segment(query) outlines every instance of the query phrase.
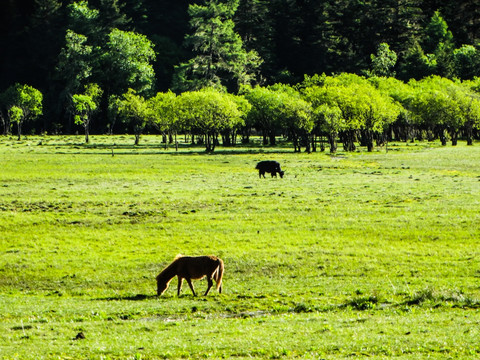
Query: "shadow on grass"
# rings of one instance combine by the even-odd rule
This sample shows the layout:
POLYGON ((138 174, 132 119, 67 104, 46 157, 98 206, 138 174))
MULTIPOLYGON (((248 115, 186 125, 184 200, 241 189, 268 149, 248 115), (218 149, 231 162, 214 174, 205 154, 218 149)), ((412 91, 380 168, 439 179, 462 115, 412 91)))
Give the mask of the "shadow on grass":
MULTIPOLYGON (((172 155, 222 155, 276 153, 289 153, 294 151, 289 141, 278 140, 276 146, 263 145, 258 141, 253 141, 247 144, 242 144, 238 143, 233 146, 227 146, 219 145, 215 151, 211 152, 205 151, 205 145, 201 144, 179 143, 176 151, 175 145, 171 144, 165 145, 164 143, 144 141, 137 145, 130 143, 122 142, 123 138, 116 138, 121 142, 103 142, 101 141, 89 143, 78 141, 78 138, 71 138, 67 137, 59 138, 52 137, 53 141, 39 141, 38 146, 56 149, 56 154, 79 154, 102 155, 130 155, 134 154, 153 155, 165 154, 172 155), (90 150, 87 153, 83 150, 90 150)), ((46 140, 50 139, 47 136, 46 140)))
POLYGON ((94 300, 109 301, 140 301, 158 298, 158 297, 159 296, 150 294, 151 295, 143 294, 139 294, 135 295, 117 296, 102 298, 98 298, 94 300))

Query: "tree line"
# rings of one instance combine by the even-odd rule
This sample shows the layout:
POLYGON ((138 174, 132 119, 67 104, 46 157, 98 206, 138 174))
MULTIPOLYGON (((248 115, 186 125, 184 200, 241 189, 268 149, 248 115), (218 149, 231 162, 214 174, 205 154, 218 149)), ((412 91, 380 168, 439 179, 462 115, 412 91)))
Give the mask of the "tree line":
POLYGON ((276 135, 282 134, 292 141, 296 150, 315 151, 318 138, 327 138, 331 150, 335 152, 337 136, 347 150, 353 150, 358 141, 370 149, 374 141, 381 142, 393 136, 405 138, 423 137, 455 140, 462 133, 470 143, 476 133, 477 77, 480 71, 479 36, 475 2, 463 0, 452 4, 430 0, 369 0, 365 1, 205 0, 192 1, 140 0, 24 0, 3 2, 0 45, 4 50, 0 56, 0 119, 5 134, 15 125, 19 137, 23 127, 29 132, 73 133, 83 128, 87 142, 89 132, 134 132, 137 143, 145 126, 172 133, 184 132, 201 134, 208 151, 212 151, 220 136, 225 144, 234 143, 239 134, 245 142, 253 128, 263 134, 265 144, 274 144, 276 135), (175 104, 176 110, 167 116, 155 110, 156 106, 165 108, 165 98, 175 104), (201 102, 209 114, 193 105, 201 102), (426 107, 432 119, 426 121, 426 107), (207 98, 217 101, 208 106, 207 98), (220 114, 228 108, 231 115, 220 114))
MULTIPOLYGON (((306 76, 303 82, 294 85, 276 84, 269 86, 243 85, 236 95, 211 87, 205 87, 200 90, 185 91, 178 95, 171 91, 158 93, 147 99, 131 88, 121 96, 110 95, 108 106, 108 116, 112 132, 118 120, 128 125, 134 131, 136 146, 146 127, 154 128, 164 136, 165 143, 177 143, 176 136, 180 134, 191 136, 192 143, 204 144, 206 152, 213 152, 220 141, 225 146, 233 146, 238 143, 238 136, 242 143, 249 143, 253 131, 262 134, 264 145, 275 145, 279 135, 293 144, 294 151, 299 152, 303 149, 308 152, 329 148, 330 153, 336 153, 338 140, 342 143, 345 151, 355 151, 358 144, 366 146, 368 151, 373 151, 375 145, 383 145, 389 141, 440 140, 444 146, 450 138, 452 145, 457 145, 458 137, 462 135, 470 146, 478 136, 480 127, 480 81, 454 81, 437 76, 433 76, 405 83, 392 77, 365 77, 353 74, 345 73, 333 76, 321 75, 306 76)), ((7 119, 16 125, 20 140, 22 123, 40 115, 42 111, 42 96, 39 91, 28 86, 15 85, 2 96, 9 96, 11 100, 7 119)), ((85 129, 85 142, 89 142, 89 129, 93 114, 98 108, 102 91, 96 84, 89 84, 83 93, 73 95, 70 111, 76 123, 85 129)))

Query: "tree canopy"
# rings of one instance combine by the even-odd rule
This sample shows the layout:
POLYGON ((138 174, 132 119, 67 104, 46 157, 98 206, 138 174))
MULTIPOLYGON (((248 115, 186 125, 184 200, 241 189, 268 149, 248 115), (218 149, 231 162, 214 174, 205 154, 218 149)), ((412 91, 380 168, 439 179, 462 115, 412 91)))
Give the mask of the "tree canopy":
POLYGON ((255 0, 25 0, 0 2, 0 117, 4 133, 9 132, 12 124, 23 124, 27 130, 70 133, 89 128, 96 132, 111 132, 117 118, 128 119, 123 130, 136 128, 138 133, 147 125, 157 126, 157 131, 172 133, 186 124, 177 111, 169 111, 189 91, 200 99, 206 92, 226 106, 229 94, 244 94, 244 98, 232 97, 242 115, 226 117, 241 120, 234 125, 216 129, 226 142, 240 132, 246 142, 253 127, 264 134, 264 144, 274 144, 276 135, 285 135, 296 144, 295 148, 313 149, 315 136, 328 136, 332 150, 336 149, 333 137, 339 136, 348 150, 353 150, 356 140, 370 148, 378 133, 390 130, 404 133, 402 137, 411 137, 415 128, 437 137, 455 138, 461 130, 471 139, 478 125, 476 110, 478 88, 475 84, 480 73, 480 32, 478 24, 480 10, 472 0, 461 0, 454 3, 422 0, 315 1, 255 0), (28 84, 42 94, 42 115, 22 117, 23 107, 8 102, 9 90, 16 84, 28 84), (96 84, 103 91, 94 111, 84 92, 87 84, 96 84), (141 119, 141 124, 133 125, 134 118, 141 119), (135 107, 143 116, 134 116, 135 107))

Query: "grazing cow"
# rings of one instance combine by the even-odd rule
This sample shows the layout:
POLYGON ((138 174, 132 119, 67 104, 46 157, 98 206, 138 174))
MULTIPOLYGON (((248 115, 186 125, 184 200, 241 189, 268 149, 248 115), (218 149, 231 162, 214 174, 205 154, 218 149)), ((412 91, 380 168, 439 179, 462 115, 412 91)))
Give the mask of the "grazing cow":
POLYGON ((277 176, 277 172, 279 174, 282 179, 285 172, 281 170, 281 168, 279 162, 275 161, 261 161, 256 165, 256 169, 260 170, 259 171, 259 176, 261 179, 262 175, 265 179, 265 173, 271 173, 271 177, 277 176))

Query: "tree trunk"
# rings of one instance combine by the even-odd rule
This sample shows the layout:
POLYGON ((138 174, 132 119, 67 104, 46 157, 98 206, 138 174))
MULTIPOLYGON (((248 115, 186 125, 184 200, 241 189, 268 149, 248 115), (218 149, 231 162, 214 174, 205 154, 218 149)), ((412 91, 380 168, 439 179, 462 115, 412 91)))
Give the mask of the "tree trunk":
POLYGON ((294 148, 294 152, 299 152, 301 151, 297 136, 294 134, 292 134, 292 140, 294 148))
POLYGON ((222 142, 224 146, 230 146, 232 145, 231 138, 231 133, 228 129, 227 131, 224 131, 222 135, 222 142))
POLYGON ((18 122, 17 123, 18 136, 17 140, 19 141, 21 140, 21 136, 22 122, 20 121, 18 122))
POLYGON ((241 133, 241 143, 244 144, 248 144, 250 141, 251 128, 249 127, 243 127, 241 133))
POLYGON ((452 146, 456 146, 458 142, 458 132, 454 130, 452 130, 451 133, 451 138, 452 146))
POLYGON ((316 152, 317 150, 317 137, 314 133, 311 137, 311 148, 312 152, 316 152))
POLYGON ((2 123, 3 127, 3 135, 8 135, 9 127, 9 123, 0 111, 0 119, 2 123))
POLYGON ((269 137, 269 141, 271 146, 275 146, 276 144, 275 132, 274 130, 270 132, 269 137))
POLYGON ((442 146, 446 146, 447 144, 447 137, 445 135, 445 131, 443 130, 441 130, 439 135, 440 137, 441 142, 442 146))
POLYGON ((374 147, 373 142, 373 132, 369 130, 366 130, 365 133, 365 138, 367 149, 368 152, 372 152, 374 147))
POLYGON ((335 154, 337 150, 337 145, 336 141, 337 133, 335 132, 333 133, 328 134, 328 140, 330 147, 330 152, 331 154, 335 154))
POLYGON ((310 138, 309 134, 305 134, 303 138, 303 140, 305 143, 305 152, 309 153, 313 152, 311 150, 311 145, 310 138))
POLYGON ((352 152, 356 150, 355 141, 355 130, 349 130, 345 132, 344 132, 342 137, 344 150, 348 152, 352 152))
POLYGON ((472 144, 473 146, 473 124, 471 121, 467 121, 465 124, 465 128, 467 141, 467 145, 471 146, 472 144))

